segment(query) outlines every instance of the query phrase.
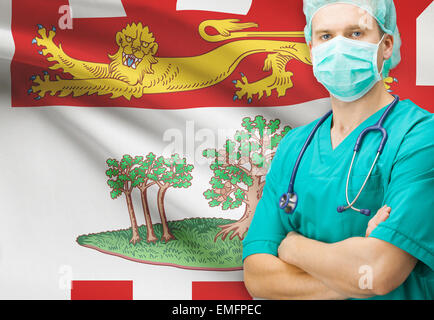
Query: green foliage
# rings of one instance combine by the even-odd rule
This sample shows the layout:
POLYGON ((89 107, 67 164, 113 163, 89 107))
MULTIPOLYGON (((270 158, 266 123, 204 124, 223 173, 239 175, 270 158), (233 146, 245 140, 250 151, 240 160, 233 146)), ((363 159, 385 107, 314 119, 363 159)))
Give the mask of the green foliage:
POLYGON ((241 172, 242 172, 242 170, 236 166, 229 165, 231 166, 226 167, 226 171, 227 170, 229 174, 237 174, 241 172))
MULTIPOLYGON (((244 192, 239 189, 237 189, 237 190, 234 195, 235 195, 236 199, 231 198, 233 197, 227 196, 225 201, 219 202, 220 201, 215 201, 216 206, 217 205, 221 204, 223 210, 226 210, 238 208, 243 204, 243 200, 245 197, 244 192)), ((209 203, 211 207, 212 206, 211 204, 214 200, 209 203)))
POLYGON ((156 157, 156 155, 151 152, 145 157, 147 158, 147 162, 152 163, 153 163, 156 157))
POLYGON ((250 118, 248 117, 242 119, 242 125, 247 131, 251 133, 252 132, 254 127, 252 122, 250 118))
POLYGON ((186 164, 186 158, 182 159, 175 153, 171 158, 157 157, 151 151, 146 157, 140 156, 132 157, 128 154, 123 156, 121 160, 109 159, 106 162, 108 168, 105 173, 108 178, 107 184, 111 188, 110 195, 112 199, 118 198, 122 193, 132 191, 133 188, 139 187, 148 181, 160 181, 176 188, 187 188, 191 186, 192 177, 191 173, 195 166, 186 164))
POLYGON ((220 196, 218 193, 216 193, 213 189, 209 189, 207 190, 203 193, 206 199, 214 199, 220 196))
MULTIPOLYGON (((212 188, 204 192, 204 197, 208 200, 211 207, 215 207, 221 205, 223 210, 233 209, 241 206, 246 199, 244 188, 239 186, 241 183, 250 188, 253 183, 253 178, 249 173, 252 166, 259 168, 265 168, 269 166, 270 160, 265 157, 265 150, 275 150, 283 138, 291 129, 288 125, 279 131, 281 121, 278 119, 268 121, 262 116, 259 115, 252 119, 248 117, 243 118, 241 125, 245 130, 238 130, 234 136, 234 140, 227 139, 221 151, 225 153, 220 155, 216 149, 207 149, 202 152, 203 156, 207 158, 214 158, 214 162, 210 163, 210 169, 214 172, 214 176, 210 179, 210 184, 212 188), (230 197, 218 193, 216 189, 223 189, 228 181, 232 189, 236 188, 234 194, 235 200, 230 197), (225 199, 222 201, 217 201, 222 195, 225 199), (218 160, 224 156, 226 161, 218 160)), ((226 194, 229 194, 231 190, 225 189, 226 194)))
POLYGON ((276 132, 280 125, 280 120, 276 119, 277 120, 271 120, 268 125, 269 131, 268 133, 270 134, 274 134, 276 132))
MULTIPOLYGON (((246 197, 244 191, 239 188, 238 187, 234 193, 235 199, 229 196, 227 196, 225 201, 219 202, 218 204, 222 203, 222 209, 225 210, 239 208, 243 203, 243 201, 246 197)), ((212 197, 214 197, 215 195, 210 192, 209 192, 205 194, 212 197)), ((220 196, 218 193, 216 197, 220 196)), ((208 203, 211 204, 211 203, 212 202, 208 203)), ((213 190, 208 190, 211 191, 213 190)))
POLYGON ((244 192, 241 191, 241 189, 237 189, 237 190, 234 194, 236 198, 236 199, 241 200, 245 199, 245 195, 244 192))
POLYGON ((226 171, 228 170, 221 170, 217 169, 219 170, 215 170, 215 176, 220 179, 224 180, 228 180, 230 177, 228 172, 226 171))
POLYGON ((225 200, 222 204, 222 208, 223 210, 227 210, 231 208, 232 202, 233 200, 229 195, 226 200, 226 202, 225 200))
POLYGON ((178 182, 180 183, 175 183, 174 182, 173 187, 178 188, 187 188, 191 186, 192 185, 191 182, 178 182))
POLYGON ((217 156, 218 154, 216 149, 205 149, 204 151, 203 149, 202 155, 206 158, 213 158, 217 156))
POLYGON ((153 175, 157 176, 156 177, 157 180, 158 178, 158 176, 163 174, 166 170, 166 168, 159 166, 161 167, 156 167, 153 171, 153 175))
POLYGON ((274 150, 278 145, 284 137, 292 129, 288 126, 287 126, 282 130, 281 134, 276 134, 271 137, 271 143, 268 149, 274 150))
POLYGON ((116 189, 121 189, 123 185, 123 182, 118 179, 116 180, 108 180, 107 183, 111 188, 116 189))
POLYGON ((265 158, 262 154, 256 153, 255 152, 252 156, 252 163, 258 167, 261 168, 264 166, 265 158))
POLYGON ((216 161, 217 162, 213 162, 210 166, 210 169, 214 171, 215 171, 220 168, 221 163, 220 165, 220 163, 216 161))
POLYGON ((122 194, 122 191, 118 189, 114 189, 116 190, 112 190, 110 193, 112 199, 116 199, 118 197, 122 194))
POLYGON ((132 183, 132 187, 135 188, 133 187, 137 187, 145 182, 145 178, 143 176, 139 175, 132 183))
POLYGON ((221 180, 215 177, 212 177, 210 183, 214 189, 220 189, 224 187, 224 184, 220 181, 221 180))
POLYGON ((239 200, 235 200, 237 201, 233 201, 231 205, 231 209, 235 209, 240 207, 243 203, 243 201, 239 200))
POLYGON ((120 163, 121 169, 125 170, 126 169, 132 165, 133 161, 132 157, 129 155, 124 155, 124 157, 122 159, 120 163))
POLYGON ((237 131, 234 137, 235 140, 239 142, 249 140, 252 136, 252 135, 245 131, 237 131))
POLYGON ((267 126, 266 120, 265 120, 263 116, 257 116, 254 121, 255 125, 256 123, 256 128, 259 132, 260 137, 262 138, 264 134, 264 130, 267 126))
POLYGON ((110 177, 107 181, 108 186, 111 188, 110 195, 111 198, 114 199, 118 198, 124 191, 123 189, 124 187, 124 182, 121 178, 120 180, 121 172, 120 167, 121 167, 120 163, 115 159, 107 159, 106 164, 108 165, 108 169, 105 173, 107 177, 110 177))
POLYGON ((240 175, 235 175, 231 177, 230 182, 234 185, 238 184, 242 180, 240 175))
POLYGON ((213 200, 210 202, 209 201, 209 206, 211 207, 215 207, 219 206, 222 202, 215 199, 213 200))
POLYGON ((243 183, 250 187, 251 185, 252 187, 253 181, 253 180, 251 176, 247 175, 243 175, 243 183))
POLYGON ((252 150, 252 143, 248 141, 242 141, 241 140, 239 149, 240 151, 240 156, 243 157, 248 157, 250 154, 252 150))
MULTIPOLYGON (((235 140, 240 142, 241 141, 250 139, 250 136, 257 130, 259 134, 259 138, 263 138, 265 134, 270 135, 273 142, 271 148, 267 147, 270 149, 274 149, 285 135, 291 130, 291 127, 287 126, 283 128, 281 133, 279 135, 277 132, 280 126, 281 122, 279 119, 271 120, 267 123, 267 122, 263 116, 256 116, 253 120, 247 117, 242 120, 242 125, 248 132, 238 132, 235 136, 235 140)), ((258 150, 259 148, 255 149, 258 150)))
POLYGON ((178 154, 175 154, 168 158, 159 157, 157 160, 157 167, 152 173, 149 177, 155 181, 159 181, 171 187, 178 188, 187 188, 191 186, 192 175, 191 174, 194 168, 194 166, 186 163, 186 158, 181 159, 178 154))
POLYGON ((235 144, 234 142, 230 140, 226 140, 225 149, 227 150, 225 150, 227 154, 232 154, 234 152, 235 148, 235 144))
POLYGON ((111 178, 118 175, 119 174, 119 170, 115 169, 109 169, 106 171, 106 175, 111 178))
POLYGON ((112 167, 119 168, 119 162, 117 160, 113 159, 108 159, 106 162, 109 167, 112 167))

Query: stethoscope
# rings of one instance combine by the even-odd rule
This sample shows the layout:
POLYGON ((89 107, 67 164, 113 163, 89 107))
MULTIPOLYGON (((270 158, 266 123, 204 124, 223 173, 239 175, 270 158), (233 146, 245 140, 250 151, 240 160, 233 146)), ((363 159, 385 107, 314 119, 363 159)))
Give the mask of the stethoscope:
MULTIPOLYGON (((393 95, 395 99, 387 108, 380 119, 375 125, 368 127, 362 131, 357 140, 354 148, 354 152, 347 177, 346 186, 346 199, 347 205, 337 207, 337 211, 341 213, 350 208, 355 211, 359 212, 364 215, 370 216, 372 210, 366 209, 358 209, 353 206, 360 196, 367 182, 380 155, 383 151, 388 138, 388 134, 383 126, 383 123, 394 106, 396 106, 399 101, 399 97, 397 95, 393 95), (363 140, 367 133, 372 131, 378 131, 383 135, 374 161, 366 178, 354 200, 350 203, 348 196, 348 189, 349 181, 355 158, 361 147, 363 140)), ((319 128, 332 113, 332 109, 324 116, 318 122, 308 137, 296 161, 291 177, 287 193, 283 194, 280 199, 279 207, 289 214, 294 212, 298 203, 298 196, 294 189, 294 183, 299 166, 303 156, 307 148, 310 144, 315 134, 319 128)))

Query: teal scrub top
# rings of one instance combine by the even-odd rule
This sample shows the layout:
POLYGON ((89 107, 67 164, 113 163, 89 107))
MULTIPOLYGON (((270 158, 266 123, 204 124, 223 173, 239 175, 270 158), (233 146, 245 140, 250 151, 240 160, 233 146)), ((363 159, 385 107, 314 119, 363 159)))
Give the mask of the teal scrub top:
MULTIPOLYGON (((355 143, 360 133, 367 127, 375 124, 383 114, 387 106, 376 112, 355 129, 333 150, 330 134, 332 115, 321 125, 302 159, 295 181, 294 189, 298 196, 298 205, 294 213, 288 214, 279 208, 279 200, 281 195, 287 192, 290 178, 295 162, 304 143, 319 119, 307 125, 293 129, 280 142, 267 175, 262 197, 259 202, 249 229, 243 243, 243 260, 251 254, 264 253, 278 256, 278 247, 289 231, 295 231, 306 237, 327 243, 335 243, 351 237, 364 237, 369 221, 384 204, 390 206, 392 210, 389 218, 375 229, 369 236, 386 241, 402 249, 418 259, 416 266, 404 283, 389 294, 375 297, 370 299, 434 299, 434 118, 433 114, 419 107, 409 100, 402 100, 394 107, 383 124, 388 133, 388 141, 360 197, 354 206, 360 209, 371 209, 371 216, 367 217, 351 209, 346 210, 342 213, 337 212, 337 206, 347 205, 345 194, 346 180, 352 157, 355 143)), ((377 130, 366 135, 360 151, 356 157, 349 183, 349 201, 354 200, 375 158, 381 137, 377 130)))

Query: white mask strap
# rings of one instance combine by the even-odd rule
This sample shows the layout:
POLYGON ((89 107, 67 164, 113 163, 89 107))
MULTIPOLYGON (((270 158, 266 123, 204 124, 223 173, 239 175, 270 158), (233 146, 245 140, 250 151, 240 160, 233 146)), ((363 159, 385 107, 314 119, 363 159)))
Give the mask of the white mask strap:
MULTIPOLYGON (((378 46, 377 53, 378 54, 379 47, 383 40, 384 40, 386 33, 384 33, 381 39, 377 45, 378 46)), ((380 75, 381 78, 382 76, 383 70, 384 68, 385 60, 383 60, 383 62, 381 70, 379 73, 380 75)))

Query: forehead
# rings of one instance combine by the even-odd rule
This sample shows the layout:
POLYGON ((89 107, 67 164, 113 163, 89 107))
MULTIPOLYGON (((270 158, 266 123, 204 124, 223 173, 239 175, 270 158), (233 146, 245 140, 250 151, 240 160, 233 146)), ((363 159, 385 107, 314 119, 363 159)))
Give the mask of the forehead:
POLYGON ((370 29, 375 30, 377 27, 376 19, 365 10, 357 6, 344 3, 335 3, 321 8, 314 14, 312 21, 312 31, 321 30, 342 30, 350 28, 354 29, 356 27, 363 29, 370 29))
POLYGON ((137 24, 139 25, 133 24, 128 26, 122 30, 124 34, 125 35, 130 37, 133 38, 139 37, 142 41, 152 42, 154 40, 153 35, 153 33, 149 32, 149 30, 148 26, 143 27, 141 23, 137 24))

